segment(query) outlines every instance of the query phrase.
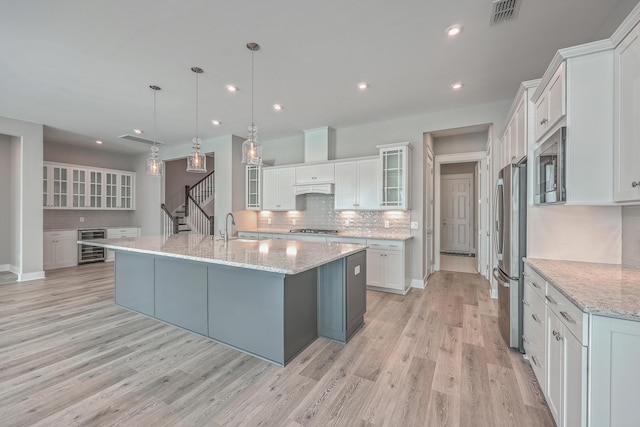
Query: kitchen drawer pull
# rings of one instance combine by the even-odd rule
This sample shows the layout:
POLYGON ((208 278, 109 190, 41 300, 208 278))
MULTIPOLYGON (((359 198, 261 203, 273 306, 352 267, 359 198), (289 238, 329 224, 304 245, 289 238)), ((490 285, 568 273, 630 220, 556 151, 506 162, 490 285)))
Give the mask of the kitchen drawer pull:
POLYGON ((546 300, 552 304, 553 304, 557 305, 557 301, 552 297, 549 295, 547 295, 545 296, 546 300))
POLYGON ((534 320, 539 323, 541 323, 540 319, 539 318, 536 314, 533 314, 531 315, 534 320))
POLYGON ((531 282, 533 286, 539 289, 542 289, 542 287, 538 284, 535 282, 533 281, 531 282))
POLYGON ((575 324, 576 322, 568 313, 564 311, 560 311, 561 316, 567 321, 575 324))
POLYGON ((536 357, 535 356, 531 356, 531 359, 534 364, 539 367, 540 366, 538 362, 536 357))

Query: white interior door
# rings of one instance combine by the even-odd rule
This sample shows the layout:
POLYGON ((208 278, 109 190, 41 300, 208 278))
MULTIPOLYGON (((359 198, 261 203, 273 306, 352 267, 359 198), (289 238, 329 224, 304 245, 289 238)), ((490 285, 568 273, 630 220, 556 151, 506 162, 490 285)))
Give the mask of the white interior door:
POLYGON ((441 252, 452 252, 471 253, 471 222, 473 216, 471 212, 471 192, 472 174, 454 174, 452 175, 443 175, 441 179, 442 217, 442 231, 441 252))

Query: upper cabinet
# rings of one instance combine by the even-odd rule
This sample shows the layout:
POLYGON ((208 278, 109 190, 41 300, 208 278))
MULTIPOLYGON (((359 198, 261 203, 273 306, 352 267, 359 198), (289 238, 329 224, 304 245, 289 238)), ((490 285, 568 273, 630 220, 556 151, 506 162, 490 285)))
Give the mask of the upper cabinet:
POLYGON ((331 163, 327 163, 304 165, 295 167, 295 184, 298 185, 310 184, 333 183, 335 182, 335 166, 333 162, 331 163))
POLYGON ((538 141, 566 115, 565 82, 565 68, 563 62, 558 67, 550 80, 545 86, 535 104, 535 140, 538 141))
POLYGON ((131 210, 135 209, 135 172, 120 171, 83 167, 85 166, 43 162, 43 208, 72 209, 108 209, 131 210))
POLYGON ((540 80, 525 81, 520 85, 519 89, 506 121, 507 125, 503 133, 502 142, 502 154, 501 159, 503 167, 509 164, 515 164, 519 162, 526 156, 531 126, 529 122, 530 115, 529 113, 533 108, 531 97, 540 80))
POLYGON ((296 174, 295 167, 273 167, 263 169, 263 192, 262 209, 276 211, 297 210, 297 199, 294 192, 295 178, 296 174))
POLYGON ((371 159, 341 162, 335 163, 335 210, 378 210, 379 206, 377 186, 380 162, 378 158, 371 159))
POLYGON ((260 210, 262 207, 262 168, 258 165, 247 165, 245 169, 245 210, 260 210))
POLYGON ((410 164, 411 148, 410 143, 404 143, 381 145, 377 147, 380 149, 381 173, 381 185, 378 187, 381 192, 380 208, 385 209, 406 210, 410 209, 410 191, 409 187, 410 183, 410 164))
POLYGON ((623 40, 616 48, 614 54, 614 148, 614 198, 615 202, 640 201, 640 24, 638 24, 623 40))

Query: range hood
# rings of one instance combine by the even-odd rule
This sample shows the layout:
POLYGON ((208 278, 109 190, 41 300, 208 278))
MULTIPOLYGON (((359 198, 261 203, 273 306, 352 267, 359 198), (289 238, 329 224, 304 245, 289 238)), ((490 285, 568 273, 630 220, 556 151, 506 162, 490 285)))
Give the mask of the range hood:
POLYGON ((334 184, 326 183, 328 184, 315 184, 295 185, 294 188, 295 195, 314 194, 334 194, 334 184))

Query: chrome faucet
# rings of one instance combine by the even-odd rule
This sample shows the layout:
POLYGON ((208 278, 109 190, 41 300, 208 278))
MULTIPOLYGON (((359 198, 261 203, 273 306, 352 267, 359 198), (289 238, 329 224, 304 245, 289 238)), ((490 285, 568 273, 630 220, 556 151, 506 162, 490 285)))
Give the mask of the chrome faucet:
POLYGON ((233 231, 233 225, 235 225, 235 220, 233 215, 231 212, 227 214, 225 218, 225 227, 224 240, 226 243, 229 239, 230 235, 228 229, 228 221, 229 215, 231 218, 231 225, 232 223, 231 231, 233 231))

